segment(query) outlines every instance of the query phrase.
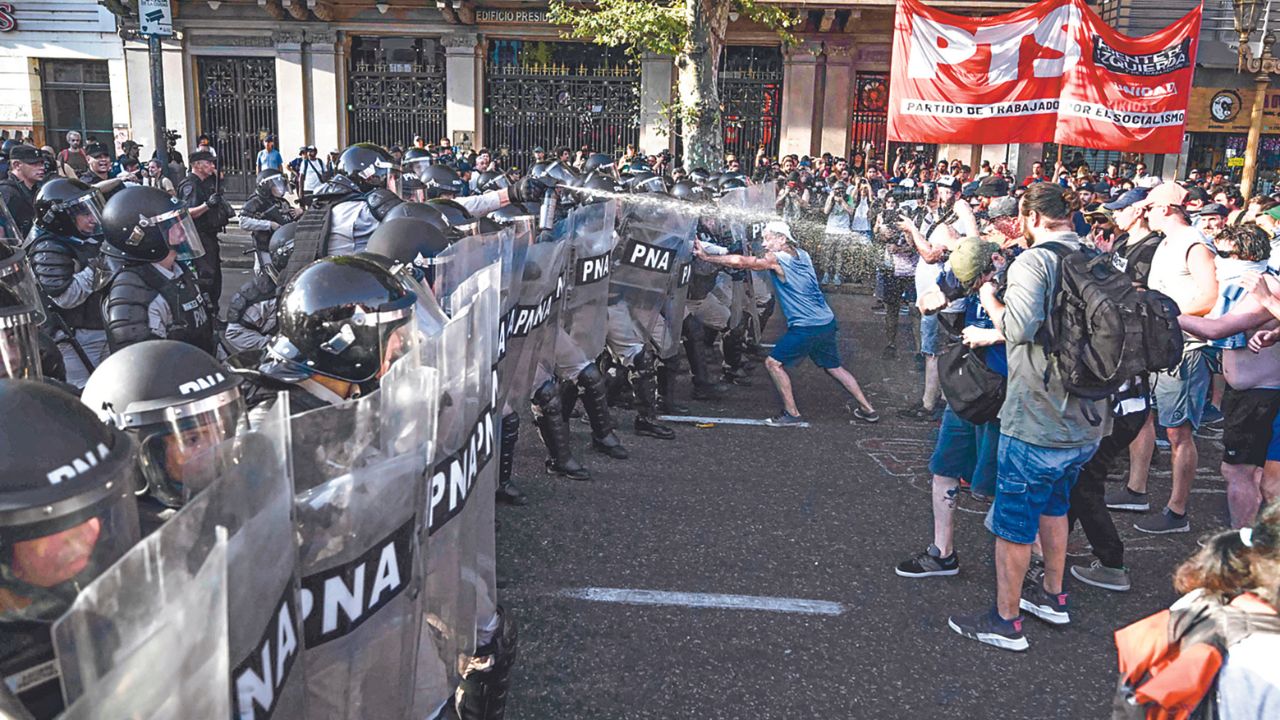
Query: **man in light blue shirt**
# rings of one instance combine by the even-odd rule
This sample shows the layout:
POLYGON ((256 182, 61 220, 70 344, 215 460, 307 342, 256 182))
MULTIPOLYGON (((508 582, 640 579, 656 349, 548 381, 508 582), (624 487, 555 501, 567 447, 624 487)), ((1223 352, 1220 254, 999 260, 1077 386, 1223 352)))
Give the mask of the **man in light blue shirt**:
POLYGON ((764 226, 763 234, 764 257, 710 253, 715 249, 705 247, 695 240, 695 254, 699 259, 737 269, 768 271, 778 303, 787 321, 787 331, 777 342, 765 364, 783 402, 783 412, 767 421, 772 426, 796 425, 803 422, 795 402, 790 378, 785 369, 808 357, 841 384, 855 400, 849 407, 854 417, 868 423, 878 422, 879 417, 852 374, 842 367, 838 349, 836 320, 821 291, 811 258, 805 250, 798 248, 786 222, 773 221, 764 226))
POLYGON ((264 148, 258 153, 256 163, 258 172, 269 169, 279 170, 283 172, 283 168, 284 164, 282 156, 276 148, 276 139, 274 135, 267 135, 263 141, 264 148))

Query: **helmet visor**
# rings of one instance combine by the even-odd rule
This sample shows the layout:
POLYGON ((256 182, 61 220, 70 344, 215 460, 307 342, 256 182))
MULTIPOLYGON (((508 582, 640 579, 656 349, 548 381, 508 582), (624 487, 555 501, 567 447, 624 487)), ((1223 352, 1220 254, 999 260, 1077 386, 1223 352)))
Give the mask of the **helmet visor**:
POLYGON ((266 186, 270 194, 276 198, 283 198, 287 192, 287 185, 284 175, 274 175, 263 181, 262 185, 266 186))
POLYGON ((7 326, 0 325, 0 379, 18 379, 41 380, 43 376, 39 360, 38 327, 36 323, 7 326))
POLYGON ((204 255, 205 250, 188 209, 180 208, 152 218, 141 218, 139 224, 140 228, 153 227, 158 230, 168 246, 176 251, 178 261, 192 261, 204 255))
POLYGON ((6 550, 3 562, 8 566, 0 570, 0 586, 22 601, 0 606, 0 623, 19 621, 52 622, 67 610, 81 588, 113 564, 138 541, 138 523, 136 505, 131 494, 116 495, 96 508, 91 515, 68 522, 61 518, 51 519, 46 533, 38 527, 23 528, 20 540, 0 539, 6 550))
POLYGON ((69 226, 74 232, 77 237, 86 239, 103 237, 105 233, 102 213, 101 194, 95 191, 87 193, 64 204, 63 209, 69 219, 69 226))
POLYGON ((19 233, 18 227, 4 201, 0 198, 0 240, 9 245, 14 246, 18 245, 22 239, 19 233))
POLYGON ((209 468, 218 455, 214 451, 219 445, 235 436, 245 415, 243 399, 238 389, 232 388, 223 393, 166 409, 164 422, 152 433, 142 440, 139 461, 150 494, 164 504, 174 506, 185 502, 203 488, 189 485, 188 479, 216 476, 209 468))

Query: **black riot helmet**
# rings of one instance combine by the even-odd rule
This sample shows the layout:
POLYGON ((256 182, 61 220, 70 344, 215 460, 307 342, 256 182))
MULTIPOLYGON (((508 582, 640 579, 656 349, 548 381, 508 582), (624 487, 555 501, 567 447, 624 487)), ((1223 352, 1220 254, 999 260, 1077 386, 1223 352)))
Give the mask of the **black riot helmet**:
POLYGON ((536 179, 543 177, 552 163, 549 161, 543 161, 532 164, 529 169, 527 176, 536 179))
POLYGON ((401 198, 408 202, 423 202, 426 198, 426 186, 417 176, 409 174, 401 174, 400 181, 401 198))
POLYGON ((616 174, 616 167, 612 158, 608 155, 604 153, 593 153, 588 156, 584 162, 583 169, 585 173, 603 173, 616 174))
POLYGON ((446 232, 450 227, 448 219, 442 210, 432 203, 414 202, 403 202, 390 210, 383 216, 383 222, 398 218, 405 217, 419 219, 429 223, 441 231, 446 232))
POLYGON ((171 250, 177 251, 179 260, 188 261, 203 256, 204 250, 188 209, 164 191, 153 187, 134 186, 122 189, 109 199, 103 211, 103 223, 105 231, 105 242, 102 248, 103 254, 123 260, 153 262, 163 260, 171 250))
POLYGON ((0 378, 33 379, 38 381, 42 377, 39 340, 39 327, 45 319, 37 283, 24 250, 0 243, 0 378))
POLYGON ((303 268, 283 289, 278 305, 278 336, 268 348, 270 356, 299 370, 358 384, 376 379, 407 347, 406 340, 399 331, 412 321, 416 296, 383 267, 359 255, 322 258, 303 268))
POLYGON ((256 181, 256 187, 260 192, 269 197, 278 199, 284 197, 287 191, 287 184, 286 179, 282 172, 278 169, 269 168, 263 170, 257 174, 256 181))
POLYGON ((293 252, 297 223, 288 223, 279 227, 273 232, 268 244, 268 253, 270 262, 262 268, 272 280, 278 283, 280 279, 280 275, 287 268, 289 260, 293 252))
POLYGON ((506 175, 499 171, 494 170, 490 170, 477 174, 477 192, 482 193, 500 190, 509 187, 510 183, 507 179, 506 175))
POLYGON ((434 258, 451 244, 444 233, 424 220, 407 217, 384 220, 371 236, 366 247, 366 252, 393 260, 395 271, 408 272, 416 279, 429 285, 434 283, 434 258))
POLYGON ((61 236, 81 239, 100 238, 103 234, 102 212, 103 208, 102 194, 93 187, 78 180, 55 177, 42 185, 35 198, 35 226, 61 236))
POLYGON ((180 507, 197 488, 187 488, 185 479, 209 475, 201 469, 212 460, 212 449, 235 436, 246 413, 239 387, 241 380, 205 351, 187 343, 167 340, 152 340, 128 346, 105 358, 92 373, 81 395, 81 402, 97 414, 101 421, 130 434, 139 445, 134 487, 168 507, 180 507))
POLYGON ((727 175, 721 177, 717 185, 717 192, 721 195, 732 190, 745 189, 748 185, 744 179, 736 176, 727 175))
POLYGON ((689 175, 689 179, 696 184, 705 184, 710 179, 711 174, 707 169, 700 167, 690 170, 689 175))
POLYGON ((503 227, 512 225, 521 220, 527 220, 536 223, 537 217, 537 213, 518 203, 511 203, 495 210, 489 213, 486 217, 503 227))
POLYGON ((436 208, 442 212, 450 226, 456 229, 467 229, 476 222, 474 216, 455 200, 441 198, 432 200, 427 204, 436 208))
POLYGON ((624 193, 625 189, 613 176, 605 173, 593 172, 584 179, 579 189, 579 193, 584 203, 608 201, 612 196, 624 193))
POLYGON ((346 148, 338 159, 336 172, 352 180, 361 190, 367 191, 377 188, 387 188, 395 191, 395 178, 399 169, 393 157, 382 147, 368 143, 359 143, 346 148))
POLYGON ((688 181, 683 181, 673 184, 670 190, 670 194, 673 198, 697 204, 703 204, 711 201, 711 196, 702 186, 688 181))
POLYGON ((632 193, 643 194, 667 194, 668 188, 666 179, 661 176, 650 173, 639 173, 632 177, 630 188, 632 193))
POLYGON ((465 192, 467 185, 453 168, 445 165, 432 165, 423 169, 423 171, 418 177, 425 186, 427 199, 434 199, 448 196, 453 197, 461 195, 465 192))
POLYGON ((18 141, 11 139, 5 139, 0 145, 0 154, 5 160, 9 159, 12 148, 20 144, 18 141))
POLYGON ((18 600, 0 605, 0 634, 21 648, 20 634, 41 626, 48 643, 48 626, 67 610, 81 588, 122 556, 139 538, 137 509, 128 477, 134 445, 126 434, 102 423, 72 395, 47 383, 23 380, 0 380, 0 591, 18 600))
POLYGON ((435 163, 435 157, 427 150, 423 148, 413 147, 404 153, 401 159, 401 169, 404 174, 418 176, 424 168, 435 163))

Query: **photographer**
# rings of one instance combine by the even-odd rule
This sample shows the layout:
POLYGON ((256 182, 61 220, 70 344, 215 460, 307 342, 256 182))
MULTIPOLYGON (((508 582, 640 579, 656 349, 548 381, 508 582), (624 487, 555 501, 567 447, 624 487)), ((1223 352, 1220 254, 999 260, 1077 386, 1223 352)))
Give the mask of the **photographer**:
POLYGON ((850 223, 854 210, 850 203, 850 187, 837 179, 831 186, 824 205, 824 212, 827 216, 824 239, 821 246, 817 264, 820 270, 821 286, 833 285, 838 288, 844 281, 841 271, 852 231, 850 223))
POLYGON ((884 246, 884 263, 880 271, 883 287, 882 297, 885 315, 885 346, 881 354, 884 359, 893 359, 897 352, 896 341, 902 308, 912 306, 915 300, 913 279, 918 258, 911 236, 905 233, 901 226, 902 222, 912 222, 914 203, 906 207, 901 206, 898 197, 891 194, 883 200, 883 209, 876 213, 874 240, 884 246))

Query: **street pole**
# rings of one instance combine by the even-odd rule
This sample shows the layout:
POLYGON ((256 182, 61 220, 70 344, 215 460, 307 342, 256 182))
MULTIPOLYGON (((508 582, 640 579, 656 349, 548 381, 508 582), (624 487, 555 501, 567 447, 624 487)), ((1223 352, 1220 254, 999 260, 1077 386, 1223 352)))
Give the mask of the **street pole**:
POLYGON ((168 162, 167 141, 165 132, 166 126, 166 107, 165 103, 161 37, 155 33, 148 36, 148 44, 151 80, 152 108, 156 157, 160 161, 163 172, 168 172, 168 162))
POLYGON ((1259 146, 1262 141, 1262 112, 1267 102, 1267 89, 1271 87, 1271 75, 1261 71, 1254 79, 1253 110, 1249 115, 1249 140, 1244 149, 1244 171, 1240 176, 1240 193, 1246 201, 1253 196, 1253 188, 1254 180, 1258 174, 1258 156, 1259 146))

